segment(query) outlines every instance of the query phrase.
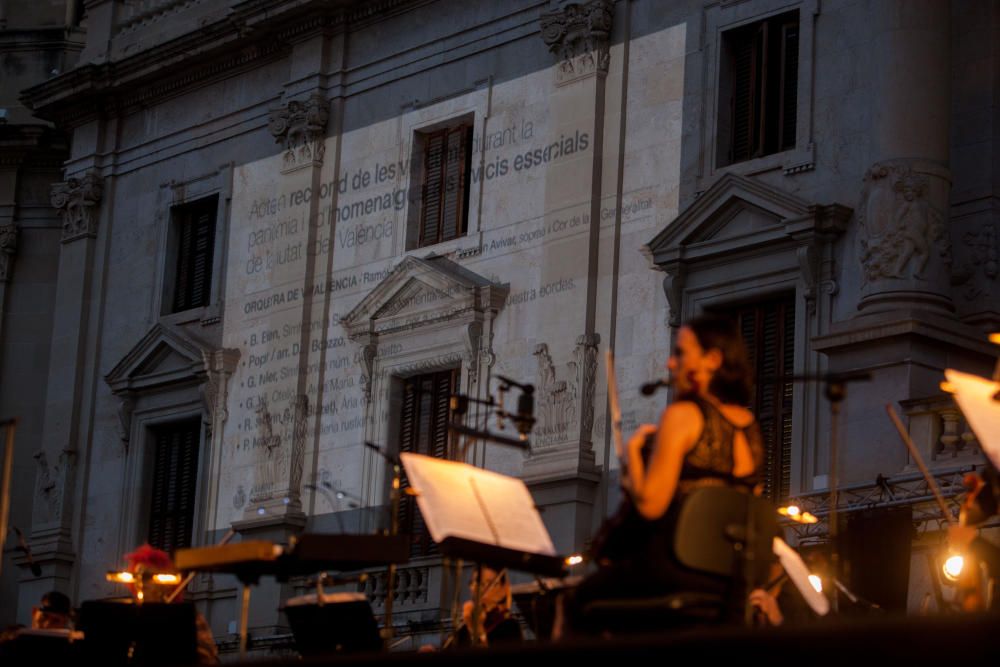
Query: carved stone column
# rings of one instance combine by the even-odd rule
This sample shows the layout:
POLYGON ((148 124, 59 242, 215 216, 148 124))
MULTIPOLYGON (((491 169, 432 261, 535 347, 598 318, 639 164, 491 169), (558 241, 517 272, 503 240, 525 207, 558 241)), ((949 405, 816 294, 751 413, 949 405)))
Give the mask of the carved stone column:
POLYGON ((271 112, 269 119, 269 130, 283 149, 282 166, 282 173, 308 166, 320 166, 324 159, 326 128, 329 114, 326 101, 319 93, 313 93, 305 101, 291 100, 282 107, 271 112))
POLYGON ((873 163, 864 175, 859 210, 859 251, 863 282, 858 309, 868 312, 904 309, 916 309, 950 313, 953 309, 950 294, 951 247, 948 221, 951 179, 949 168, 949 113, 951 106, 950 83, 950 11, 947 4, 926 0, 907 1, 893 0, 876 4, 872 13, 873 125, 873 163))

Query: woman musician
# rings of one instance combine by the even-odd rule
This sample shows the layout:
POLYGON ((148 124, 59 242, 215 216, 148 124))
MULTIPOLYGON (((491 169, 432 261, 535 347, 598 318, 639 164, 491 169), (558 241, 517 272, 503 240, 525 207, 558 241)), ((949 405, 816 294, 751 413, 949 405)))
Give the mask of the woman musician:
POLYGON ((726 485, 754 491, 758 486, 763 450, 759 429, 751 412, 744 407, 750 400, 750 373, 745 349, 734 322, 717 316, 701 316, 680 327, 667 367, 677 399, 663 410, 658 425, 642 425, 628 441, 623 482, 634 517, 620 522, 607 540, 616 544, 614 549, 598 555, 599 571, 585 579, 564 603, 564 621, 571 631, 586 630, 582 610, 588 602, 605 598, 658 597, 679 590, 724 593, 727 581, 685 568, 674 557, 672 545, 675 523, 685 498, 692 490, 707 485, 726 485))

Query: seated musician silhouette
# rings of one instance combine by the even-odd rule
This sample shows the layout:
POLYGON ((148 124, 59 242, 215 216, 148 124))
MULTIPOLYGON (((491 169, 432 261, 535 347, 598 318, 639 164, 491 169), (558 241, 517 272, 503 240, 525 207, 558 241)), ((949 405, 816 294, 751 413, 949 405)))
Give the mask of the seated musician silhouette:
MULTIPOLYGON (((129 566, 128 570, 134 574, 143 572, 150 573, 174 572, 175 568, 169 554, 148 544, 144 544, 134 551, 124 556, 129 566)), ((196 630, 197 656, 199 664, 219 664, 218 651, 210 627, 202 614, 198 611, 195 615, 196 630)), ((141 589, 143 603, 167 602, 167 597, 174 589, 161 586, 149 586, 141 589)), ((128 588, 137 597, 141 591, 129 583, 128 588)), ((172 601, 179 601, 184 597, 181 593, 172 601)))
POLYGON ((565 599, 557 621, 556 638, 567 633, 598 631, 590 625, 585 613, 588 603, 611 598, 645 598, 662 596, 678 591, 700 591, 710 594, 724 595, 729 582, 723 578, 687 569, 676 559, 673 547, 675 526, 687 497, 696 489, 706 486, 727 486, 751 492, 757 491, 764 453, 759 430, 752 413, 743 406, 750 402, 750 373, 745 348, 734 321, 716 316, 702 316, 690 321, 679 329, 667 367, 678 399, 663 410, 658 426, 647 424, 640 427, 628 442, 624 484, 631 507, 630 515, 602 538, 594 556, 601 567, 565 599))
POLYGON ((506 570, 498 571, 483 565, 480 569, 482 580, 482 586, 474 569, 470 583, 470 593, 473 599, 466 600, 463 605, 463 623, 456 635, 455 645, 460 646, 468 646, 472 644, 472 628, 477 627, 480 634, 478 644, 488 646, 522 641, 523 637, 519 623, 511 614, 510 603, 511 589, 506 570), (473 618, 477 588, 480 595, 480 604, 478 624, 473 622, 473 618))

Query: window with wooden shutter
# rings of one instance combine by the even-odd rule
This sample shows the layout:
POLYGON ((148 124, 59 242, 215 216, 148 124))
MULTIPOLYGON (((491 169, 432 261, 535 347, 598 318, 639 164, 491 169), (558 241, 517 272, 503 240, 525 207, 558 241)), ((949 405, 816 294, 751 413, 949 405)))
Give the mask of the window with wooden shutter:
POLYGON ((158 426, 152 429, 153 443, 153 468, 148 540, 151 545, 171 553, 180 548, 191 547, 197 485, 198 457, 200 444, 201 418, 188 420, 158 426))
POLYGON ((794 148, 796 137, 799 30, 799 12, 793 11, 725 32, 722 38, 722 64, 719 80, 718 164, 723 166, 794 148))
POLYGON ((172 211, 177 243, 177 258, 174 275, 172 313, 208 305, 210 301, 214 253, 214 245, 218 196, 213 196, 176 207, 172 211))
POLYGON ((795 317, 794 294, 783 298, 739 308, 735 312, 747 349, 754 380, 750 407, 759 423, 765 449, 765 461, 763 473, 765 496, 776 501, 786 498, 789 493, 791 476, 793 383, 790 379, 794 371, 794 323, 795 317))
MULTIPOLYGON (((458 370, 452 369, 403 379, 399 444, 400 452, 411 452, 439 458, 447 458, 448 438, 447 426, 450 416, 450 397, 457 386, 458 370)), ((414 497, 404 493, 400 501, 399 532, 412 534, 411 558, 437 555, 437 547, 432 541, 418 509, 414 497)), ((403 490, 409 487, 409 483, 404 474, 401 481, 403 490)))
POLYGON ((419 230, 417 242, 418 247, 432 245, 464 235, 467 227, 471 165, 472 127, 469 123, 420 134, 423 147, 423 181, 422 185, 419 230))

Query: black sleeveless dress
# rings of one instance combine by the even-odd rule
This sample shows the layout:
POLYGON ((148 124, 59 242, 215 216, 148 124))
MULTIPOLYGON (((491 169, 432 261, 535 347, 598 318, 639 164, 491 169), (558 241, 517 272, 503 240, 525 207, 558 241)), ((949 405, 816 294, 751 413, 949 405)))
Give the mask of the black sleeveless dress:
POLYGON ((676 494, 663 516, 654 520, 646 520, 632 507, 634 515, 621 522, 614 537, 616 545, 610 562, 582 581, 574 593, 567 609, 571 624, 577 625, 580 610, 590 601, 602 599, 656 597, 679 591, 697 591, 723 594, 728 584, 727 580, 691 570, 680 564, 674 555, 673 544, 676 523, 688 493, 701 486, 718 485, 732 486, 752 491, 759 481, 764 455, 761 435, 756 421, 745 427, 739 427, 729 421, 715 405, 704 400, 694 399, 704 418, 703 430, 694 446, 684 459, 676 494), (754 462, 754 473, 745 477, 734 477, 734 441, 738 432, 743 432, 754 462))

